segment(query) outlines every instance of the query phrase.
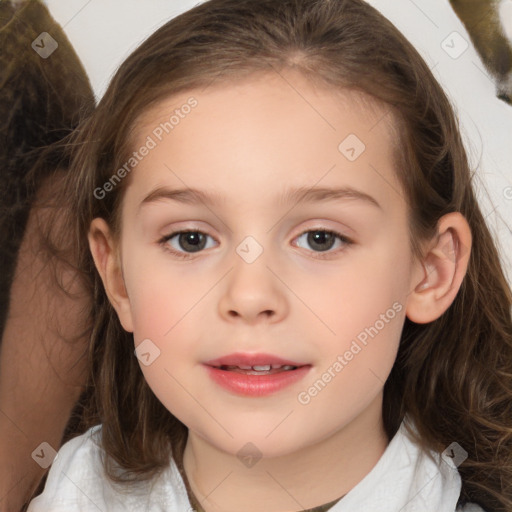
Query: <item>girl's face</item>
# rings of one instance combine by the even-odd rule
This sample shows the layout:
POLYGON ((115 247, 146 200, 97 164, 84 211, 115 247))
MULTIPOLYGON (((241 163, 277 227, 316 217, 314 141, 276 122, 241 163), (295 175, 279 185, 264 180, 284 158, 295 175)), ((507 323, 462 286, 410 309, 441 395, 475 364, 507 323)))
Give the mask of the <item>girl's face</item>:
MULTIPOLYGON (((160 401, 195 434, 219 449, 235 455, 250 442, 265 456, 283 455, 326 439, 363 417, 373 430, 382 420, 382 390, 396 357, 410 291, 425 277, 421 265, 413 259, 409 246, 406 202, 393 167, 392 148, 395 142, 389 114, 353 94, 317 89, 300 76, 289 72, 188 92, 161 102, 137 122, 133 147, 137 154, 122 205, 122 226, 119 250, 123 286, 113 301, 125 330, 132 331, 144 377, 160 401), (304 368, 277 372, 276 376, 249 375, 213 368, 205 364, 235 354, 245 356, 238 365, 275 363, 279 358, 304 368), (201 196, 188 192, 172 195, 175 190, 198 190, 201 196)), ((354 435, 367 435, 363 425, 354 435)))

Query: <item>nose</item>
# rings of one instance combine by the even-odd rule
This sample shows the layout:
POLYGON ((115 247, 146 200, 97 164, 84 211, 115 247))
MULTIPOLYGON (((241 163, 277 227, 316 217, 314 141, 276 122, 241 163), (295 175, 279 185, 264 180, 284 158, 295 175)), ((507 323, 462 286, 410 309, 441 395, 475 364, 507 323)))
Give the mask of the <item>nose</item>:
POLYGON ((263 322, 277 322, 283 319, 288 313, 288 302, 286 296, 286 287, 273 269, 269 268, 266 258, 262 256, 252 263, 248 263, 242 259, 238 260, 226 278, 219 304, 219 314, 228 322, 238 321, 253 325, 263 322))

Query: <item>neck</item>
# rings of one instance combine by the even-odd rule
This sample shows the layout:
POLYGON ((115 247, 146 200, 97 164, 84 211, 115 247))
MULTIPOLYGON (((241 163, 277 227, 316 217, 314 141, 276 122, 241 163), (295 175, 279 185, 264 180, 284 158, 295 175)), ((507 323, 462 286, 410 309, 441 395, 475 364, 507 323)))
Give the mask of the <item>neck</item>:
POLYGON ((360 415, 326 438, 312 445, 300 447, 296 452, 273 458, 264 457, 249 467, 245 466, 237 455, 220 450, 190 429, 184 453, 183 464, 191 491, 205 512, 259 512, 263 509, 267 512, 300 511, 312 509, 339 499, 348 492, 371 471, 384 452, 389 442, 382 421, 382 395, 360 415))

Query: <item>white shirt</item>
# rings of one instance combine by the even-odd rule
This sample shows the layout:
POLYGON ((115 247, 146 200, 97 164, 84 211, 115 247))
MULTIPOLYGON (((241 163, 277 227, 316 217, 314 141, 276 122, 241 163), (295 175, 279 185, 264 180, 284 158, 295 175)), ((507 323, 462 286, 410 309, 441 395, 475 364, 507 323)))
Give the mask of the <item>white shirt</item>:
MULTIPOLYGON (((123 511, 144 512, 192 512, 185 486, 177 467, 173 460, 167 469, 150 482, 127 484, 124 493, 108 480, 103 470, 100 458, 102 451, 98 444, 101 433, 101 426, 96 426, 63 445, 51 467, 43 493, 31 501, 27 512, 118 512, 123 511)), ((485 512, 481 507, 472 503, 456 510, 456 505, 461 489, 461 478, 452 459, 433 453, 437 463, 430 460, 408 436, 403 422, 378 462, 366 476, 332 508, 329 512, 485 512)))

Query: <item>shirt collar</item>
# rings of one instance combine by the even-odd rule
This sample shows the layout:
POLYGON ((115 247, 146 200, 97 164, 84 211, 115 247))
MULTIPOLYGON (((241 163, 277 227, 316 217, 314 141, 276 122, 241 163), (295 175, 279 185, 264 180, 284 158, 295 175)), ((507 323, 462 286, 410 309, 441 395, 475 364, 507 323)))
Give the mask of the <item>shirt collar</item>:
MULTIPOLYGON (((332 512, 352 512, 356 510, 377 510, 381 512, 423 512, 427 510, 436 510, 436 512, 455 512, 461 489, 461 478, 453 460, 430 450, 433 460, 413 441, 406 429, 406 423, 416 432, 414 424, 405 417, 397 432, 372 470, 329 511, 332 512)), ((175 492, 173 498, 177 505, 177 510, 189 510, 190 506, 185 485, 173 459, 171 461, 171 479, 175 492)))
POLYGON ((414 424, 405 417, 397 432, 372 470, 337 504, 330 511, 335 512, 352 512, 356 510, 379 510, 379 512, 419 512, 432 509, 438 512, 454 512, 461 490, 461 479, 457 468, 452 459, 436 452, 430 451, 434 461, 413 441, 406 429, 408 423, 412 430, 417 432, 414 424))

